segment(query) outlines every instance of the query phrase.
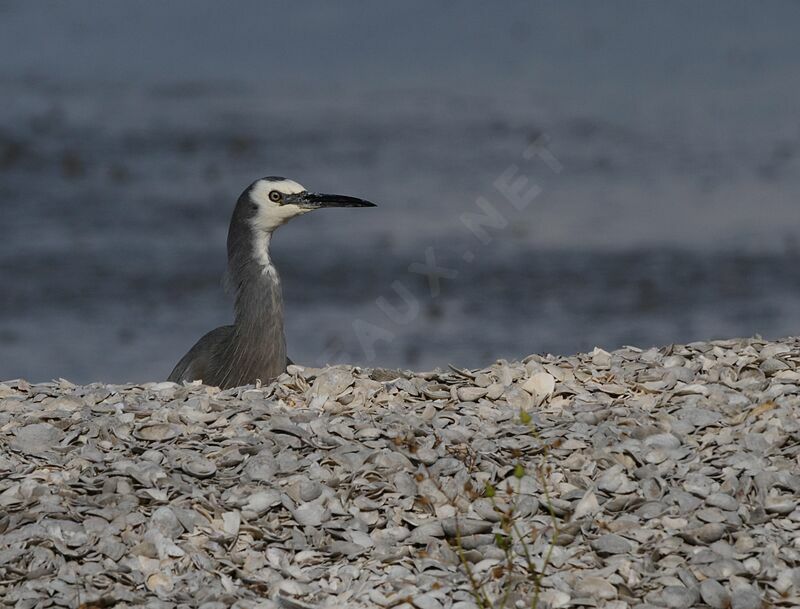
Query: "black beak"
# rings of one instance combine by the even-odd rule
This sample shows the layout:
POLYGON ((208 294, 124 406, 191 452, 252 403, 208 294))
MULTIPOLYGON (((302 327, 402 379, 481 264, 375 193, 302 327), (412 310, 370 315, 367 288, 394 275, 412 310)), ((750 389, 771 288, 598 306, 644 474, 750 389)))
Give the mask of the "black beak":
POLYGON ((297 201, 291 201, 302 207, 310 209, 316 209, 326 207, 375 207, 376 205, 369 201, 354 197, 341 195, 312 193, 304 192, 294 196, 297 201))

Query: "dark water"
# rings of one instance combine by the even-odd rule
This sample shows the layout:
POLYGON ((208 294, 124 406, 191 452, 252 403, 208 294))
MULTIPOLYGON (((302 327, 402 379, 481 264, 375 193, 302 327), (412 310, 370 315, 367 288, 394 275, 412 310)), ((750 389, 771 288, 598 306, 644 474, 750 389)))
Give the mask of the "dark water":
POLYGON ((209 2, 136 5, 116 2, 55 4, 0 2, 0 205, 3 220, 0 244, 0 376, 115 381, 161 379, 199 334, 230 319, 230 303, 221 286, 226 227, 234 201, 246 184, 262 175, 287 175, 314 189, 364 196, 381 204, 375 210, 327 210, 293 221, 275 236, 273 252, 284 279, 290 355, 309 365, 337 361, 425 368, 450 363, 467 366, 543 351, 559 353, 625 344, 647 345, 757 334, 769 337, 797 334, 800 327, 800 83, 797 3, 668 5, 643 9, 632 3, 557 5, 533 9, 524 2, 501 9, 452 3, 387 6, 355 3, 288 5, 237 4, 236 13, 209 2), (540 193, 521 212, 509 203, 496 184, 523 176, 540 193), (481 240, 465 226, 464 216, 478 213, 482 196, 498 214, 481 240), (433 278, 408 269, 428 256, 440 267, 433 278))

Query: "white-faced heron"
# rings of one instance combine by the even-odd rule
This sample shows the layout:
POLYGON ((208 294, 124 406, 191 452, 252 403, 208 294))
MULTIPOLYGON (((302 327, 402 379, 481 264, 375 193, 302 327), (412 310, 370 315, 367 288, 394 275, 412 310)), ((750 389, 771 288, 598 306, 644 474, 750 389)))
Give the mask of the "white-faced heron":
POLYGON ((311 193, 294 181, 279 177, 266 177, 255 182, 242 193, 233 212, 227 239, 229 285, 235 292, 235 324, 219 327, 204 335, 179 362, 169 376, 170 381, 177 382, 199 380, 206 384, 225 388, 270 381, 285 371, 288 363, 284 330, 282 292, 279 276, 270 258, 269 249, 272 232, 292 218, 323 207, 374 207, 372 202, 348 196, 311 193))

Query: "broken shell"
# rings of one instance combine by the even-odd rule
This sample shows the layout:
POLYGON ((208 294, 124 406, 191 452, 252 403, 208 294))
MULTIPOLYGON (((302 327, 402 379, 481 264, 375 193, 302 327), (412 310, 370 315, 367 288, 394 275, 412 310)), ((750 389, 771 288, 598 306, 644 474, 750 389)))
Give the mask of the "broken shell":
POLYGON ((207 478, 213 476, 217 470, 216 466, 212 460, 198 457, 183 462, 181 466, 182 470, 188 474, 198 478, 207 478))
POLYGON ((553 393, 555 388, 556 380, 553 376, 545 372, 540 372, 535 374, 523 384, 523 388, 533 396, 535 404, 539 405, 553 393))
POLYGON ((159 423, 158 424, 144 425, 135 430, 133 436, 139 439, 149 441, 164 441, 172 439, 180 435, 181 431, 177 426, 171 424, 159 423))

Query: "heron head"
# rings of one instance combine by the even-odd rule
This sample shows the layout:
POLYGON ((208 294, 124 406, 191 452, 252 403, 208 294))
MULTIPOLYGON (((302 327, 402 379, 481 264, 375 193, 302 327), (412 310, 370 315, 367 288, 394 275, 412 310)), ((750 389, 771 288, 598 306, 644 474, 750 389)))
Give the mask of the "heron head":
POLYGON ((371 202, 350 196, 314 193, 308 192, 305 187, 292 180, 280 177, 265 177, 253 183, 247 191, 251 210, 251 223, 254 228, 267 232, 271 232, 292 218, 323 207, 375 207, 371 202))

